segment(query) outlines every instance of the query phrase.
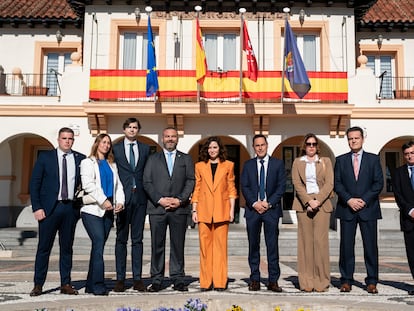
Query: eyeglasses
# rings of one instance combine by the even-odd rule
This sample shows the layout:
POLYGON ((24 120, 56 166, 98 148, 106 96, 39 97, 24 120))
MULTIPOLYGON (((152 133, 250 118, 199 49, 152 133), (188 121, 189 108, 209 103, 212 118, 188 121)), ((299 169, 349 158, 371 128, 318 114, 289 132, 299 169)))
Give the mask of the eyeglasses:
POLYGON ((311 147, 315 147, 319 144, 317 142, 313 143, 308 142, 304 143, 307 145, 305 146, 311 147))

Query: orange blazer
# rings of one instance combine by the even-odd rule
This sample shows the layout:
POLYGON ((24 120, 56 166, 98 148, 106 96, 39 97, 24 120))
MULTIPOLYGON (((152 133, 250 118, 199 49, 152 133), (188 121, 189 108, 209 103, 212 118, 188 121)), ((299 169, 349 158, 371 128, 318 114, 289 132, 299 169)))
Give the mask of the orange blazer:
POLYGON ((230 220, 230 198, 237 198, 237 191, 235 187, 234 162, 227 161, 219 162, 215 173, 214 182, 213 181, 211 166, 210 162, 198 162, 195 166, 195 176, 196 180, 195 187, 192 197, 192 202, 197 203, 197 214, 199 222, 208 223, 216 223, 228 221, 230 220))

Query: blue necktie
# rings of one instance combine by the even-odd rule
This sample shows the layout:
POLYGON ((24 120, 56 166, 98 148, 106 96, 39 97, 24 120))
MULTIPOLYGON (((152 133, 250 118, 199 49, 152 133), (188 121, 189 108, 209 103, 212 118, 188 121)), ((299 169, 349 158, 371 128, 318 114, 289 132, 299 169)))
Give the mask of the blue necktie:
POLYGON ((132 170, 135 171, 135 157, 134 148, 133 150, 134 143, 130 143, 130 155, 129 162, 132 170))
POLYGON ((167 163, 168 167, 169 175, 172 176, 173 167, 172 154, 173 154, 172 152, 168 152, 167 163))
MULTIPOLYGON (((134 148, 133 150, 134 143, 130 143, 130 154, 129 163, 132 170, 133 171, 135 172, 135 157, 134 148)), ((132 185, 133 188, 136 188, 135 176, 134 174, 132 185)))
POLYGON ((414 166, 410 166, 412 167, 409 167, 411 171, 411 182, 412 188, 414 191, 414 166))
POLYGON ((67 174, 67 158, 66 160, 67 153, 63 154, 62 167, 62 185, 61 194, 62 200, 67 200, 68 198, 68 193, 67 174))
POLYGON ((259 199, 263 201, 265 198, 265 176, 264 161, 262 158, 260 161, 261 165, 259 179, 259 199))

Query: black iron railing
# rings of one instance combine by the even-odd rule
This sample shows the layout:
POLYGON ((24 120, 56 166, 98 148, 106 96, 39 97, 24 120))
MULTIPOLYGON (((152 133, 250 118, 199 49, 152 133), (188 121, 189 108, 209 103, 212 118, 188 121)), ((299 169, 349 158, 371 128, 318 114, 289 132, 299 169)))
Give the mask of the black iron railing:
POLYGON ((51 71, 53 72, 46 74, 18 74, 0 73, 0 95, 29 96, 60 96, 60 73, 51 71))

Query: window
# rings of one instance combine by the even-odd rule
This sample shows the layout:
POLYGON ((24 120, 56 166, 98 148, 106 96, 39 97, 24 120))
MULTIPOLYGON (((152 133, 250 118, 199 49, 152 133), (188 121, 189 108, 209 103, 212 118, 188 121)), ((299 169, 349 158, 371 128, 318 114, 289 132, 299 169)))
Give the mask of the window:
POLYGON ((367 66, 373 70, 376 77, 378 77, 377 84, 377 94, 378 98, 391 99, 393 98, 393 89, 395 89, 392 77, 395 76, 394 67, 394 60, 392 56, 388 55, 368 55, 368 61, 367 66))
MULTIPOLYGON (((314 34, 306 33, 307 34, 298 33, 294 32, 297 42, 297 46, 302 58, 305 67, 307 71, 321 71, 320 56, 321 55, 320 48, 320 38, 318 34, 314 34)), ((281 50, 282 60, 283 64, 283 56, 284 52, 281 50)), ((284 47, 284 41, 281 46, 284 47)), ((281 39, 284 40, 284 38, 281 39)))
POLYGON ((240 50, 240 43, 239 36, 234 33, 208 33, 204 35, 204 45, 206 56, 208 69, 212 71, 222 71, 239 70, 240 50))
MULTIPOLYGON (((148 41, 147 32, 134 32, 126 31, 121 33, 120 44, 120 60, 119 58, 120 69, 128 69, 147 70, 147 49, 148 41)), ((157 51, 158 41, 158 37, 154 32, 154 43, 157 51)))
POLYGON ((71 64, 72 62, 70 58, 72 52, 61 52, 63 53, 55 52, 51 52, 46 54, 45 55, 45 64, 44 68, 46 68, 46 73, 45 77, 46 79, 45 83, 48 90, 47 96, 59 96, 60 92, 61 73, 64 72, 66 66, 71 64))

